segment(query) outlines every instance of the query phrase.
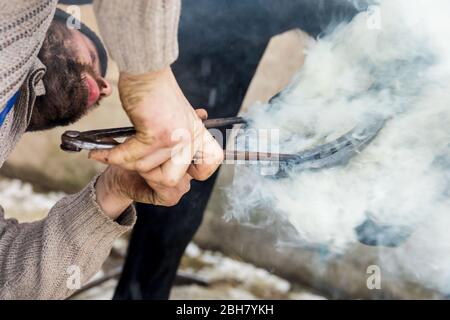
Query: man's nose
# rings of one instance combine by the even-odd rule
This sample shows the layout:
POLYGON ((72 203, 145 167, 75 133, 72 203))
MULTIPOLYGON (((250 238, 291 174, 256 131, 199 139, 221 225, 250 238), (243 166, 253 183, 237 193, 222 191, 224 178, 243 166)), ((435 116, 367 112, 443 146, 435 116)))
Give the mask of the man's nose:
POLYGON ((100 92, 101 92, 101 95, 107 97, 111 95, 112 93, 112 88, 111 84, 106 80, 107 79, 101 78, 103 82, 103 85, 100 92))

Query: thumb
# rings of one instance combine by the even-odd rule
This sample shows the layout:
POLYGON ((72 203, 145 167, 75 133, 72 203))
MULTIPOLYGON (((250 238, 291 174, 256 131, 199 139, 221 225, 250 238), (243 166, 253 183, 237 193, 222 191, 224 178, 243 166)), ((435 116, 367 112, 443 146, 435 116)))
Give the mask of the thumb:
POLYGON ((93 150, 89 152, 88 157, 88 158, 99 162, 105 164, 109 164, 108 159, 110 154, 110 150, 93 150))
POLYGON ((195 111, 198 117, 203 121, 208 119, 208 114, 206 110, 202 108, 198 109, 195 110, 195 111))

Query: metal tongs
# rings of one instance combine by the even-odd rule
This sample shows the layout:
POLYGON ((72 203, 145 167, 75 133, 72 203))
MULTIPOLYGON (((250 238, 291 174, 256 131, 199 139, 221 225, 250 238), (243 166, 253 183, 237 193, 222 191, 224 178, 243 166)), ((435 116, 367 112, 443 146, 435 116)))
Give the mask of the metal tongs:
MULTIPOLYGON (((82 132, 76 131, 66 131, 62 136, 61 149, 67 152, 79 152, 83 150, 93 150, 110 149, 120 144, 116 139, 133 136, 136 132, 133 127, 126 127, 122 128, 116 128, 86 131, 82 132)), ((225 160, 263 161, 289 161, 297 158, 296 155, 257 152, 239 151, 230 151, 224 150, 224 156, 225 160)), ((208 119, 202 122, 207 129, 218 128, 224 127, 237 124, 246 124, 247 122, 243 117, 233 117, 229 118, 208 119)))
MULTIPOLYGON (((371 142, 377 135, 384 125, 385 120, 380 119, 376 119, 369 125, 362 125, 357 127, 335 140, 325 144, 302 151, 296 154, 284 154, 257 152, 241 151, 232 151, 224 150, 224 160, 232 160, 278 162, 284 164, 284 168, 288 167, 294 169, 311 170, 331 167, 344 164, 357 154, 371 142)), ((67 131, 62 136, 62 140, 61 149, 68 152, 78 152, 85 150, 112 149, 121 143, 114 139, 130 137, 136 133, 134 127, 127 127, 125 128, 116 128, 81 132, 77 131, 67 131)), ((247 124, 247 119, 240 117, 233 117, 231 118, 210 119, 203 122, 207 129, 224 127, 237 124, 247 124)))

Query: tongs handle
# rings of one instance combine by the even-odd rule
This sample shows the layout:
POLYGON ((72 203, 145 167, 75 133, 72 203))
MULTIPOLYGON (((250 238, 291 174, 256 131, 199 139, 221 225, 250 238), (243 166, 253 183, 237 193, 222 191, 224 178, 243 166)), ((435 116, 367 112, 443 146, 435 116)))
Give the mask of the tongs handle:
MULTIPOLYGON (((79 152, 82 150, 87 150, 110 149, 120 144, 120 143, 113 139, 133 136, 136 132, 133 127, 125 127, 123 128, 116 128, 96 130, 92 130, 83 132, 75 131, 66 131, 62 136, 62 140, 61 149, 68 152, 79 152)), ((227 160, 241 160, 245 162, 250 161, 266 161, 270 162, 275 161, 291 161, 297 159, 297 155, 239 151, 230 151, 224 150, 224 158, 227 160)), ((204 124, 207 129, 224 127, 226 126, 238 124, 245 124, 247 123, 246 119, 239 117, 228 118, 210 119, 203 121, 204 124)))

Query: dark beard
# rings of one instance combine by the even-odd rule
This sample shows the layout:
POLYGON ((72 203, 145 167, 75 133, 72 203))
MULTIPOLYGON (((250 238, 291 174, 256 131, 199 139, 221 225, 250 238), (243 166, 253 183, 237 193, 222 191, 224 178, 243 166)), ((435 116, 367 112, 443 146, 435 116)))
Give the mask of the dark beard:
POLYGON ((64 23, 57 21, 53 21, 47 32, 46 36, 38 56, 40 60, 47 68, 43 81, 46 92, 44 96, 40 96, 36 99, 27 131, 33 131, 50 129, 59 126, 65 126, 75 122, 88 112, 87 104, 89 93, 87 84, 84 78, 85 73, 92 75, 97 80, 100 90, 105 86, 104 81, 98 77, 91 66, 82 64, 77 61, 77 54, 70 43, 72 35, 70 31, 64 23))
MULTIPOLYGON (((44 96, 37 97, 27 131, 38 131, 50 129, 60 126, 65 126, 74 123, 84 116, 89 111, 95 108, 93 107, 88 108, 87 105, 89 91, 83 73, 87 73, 91 75, 96 79, 100 89, 105 86, 103 80, 98 77, 90 66, 81 64, 72 60, 65 60, 65 68, 62 67, 60 59, 56 57, 51 64, 59 64, 59 68, 47 66, 47 72, 43 79, 46 92, 44 96)), ((99 101, 95 104, 98 105, 99 101)))

